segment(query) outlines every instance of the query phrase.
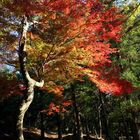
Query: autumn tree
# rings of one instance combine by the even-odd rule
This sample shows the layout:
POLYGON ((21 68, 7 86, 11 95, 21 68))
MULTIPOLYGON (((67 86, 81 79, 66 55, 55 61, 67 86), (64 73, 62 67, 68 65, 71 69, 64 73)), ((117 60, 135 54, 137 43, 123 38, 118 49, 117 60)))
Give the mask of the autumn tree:
POLYGON ((45 89, 60 93, 64 84, 70 83, 74 80, 86 75, 93 81, 102 92, 106 92, 111 94, 130 93, 132 88, 129 83, 119 78, 119 68, 111 64, 110 54, 117 52, 117 49, 111 47, 110 40, 119 41, 122 21, 123 15, 119 13, 119 11, 115 6, 110 7, 106 6, 106 3, 88 0, 84 1, 80 0, 59 0, 55 1, 45 0, 8 0, 0 2, 0 12, 1 13, 0 20, 1 32, 0 36, 1 44, 1 55, 0 59, 2 63, 14 66, 17 71, 20 71, 22 78, 23 85, 25 89, 23 92, 23 97, 17 111, 17 140, 24 140, 23 133, 23 122, 24 116, 32 101, 34 96, 34 87, 42 87, 45 89), (126 90, 125 86, 129 86, 126 90))

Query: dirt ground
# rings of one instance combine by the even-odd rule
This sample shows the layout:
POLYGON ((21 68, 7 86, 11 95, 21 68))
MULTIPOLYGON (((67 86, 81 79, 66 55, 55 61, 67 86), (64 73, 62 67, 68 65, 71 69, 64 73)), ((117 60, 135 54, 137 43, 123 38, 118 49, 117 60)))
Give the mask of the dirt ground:
MULTIPOLYGON (((25 129, 24 132, 24 134, 25 140, 41 140, 40 134, 40 130, 38 129, 30 129, 30 131, 25 129)), ((52 133, 45 133, 45 137, 44 140, 55 140, 59 139, 56 137, 58 137, 56 133, 50 132, 52 133)), ((12 135, 8 134, 4 133, 6 134, 0 134, 0 140, 15 140, 14 136, 11 134, 12 135)), ((77 137, 72 135, 73 134, 63 134, 63 140, 77 140, 77 137)), ((93 136, 88 137, 88 139, 85 135, 84 138, 84 140, 105 140, 103 139, 98 138, 98 139, 93 136)))

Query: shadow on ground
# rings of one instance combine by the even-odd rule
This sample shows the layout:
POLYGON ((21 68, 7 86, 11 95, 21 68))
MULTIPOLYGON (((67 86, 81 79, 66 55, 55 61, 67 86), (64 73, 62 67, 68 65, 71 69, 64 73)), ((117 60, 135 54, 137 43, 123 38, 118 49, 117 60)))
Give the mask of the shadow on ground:
MULTIPOLYGON (((25 140, 41 140, 43 139, 41 139, 40 134, 38 133, 34 133, 30 131, 28 131, 24 132, 24 134, 25 140)), ((15 139, 14 135, 10 134, 0 134, 0 140, 15 140, 15 139)), ((57 135, 55 134, 48 134, 48 136, 45 136, 45 138, 43 140, 53 140, 57 140, 57 135)), ((77 140, 79 139, 75 136, 71 135, 64 135, 63 138, 63 140, 77 140)), ((84 140, 99 140, 101 139, 97 139, 89 137, 84 137, 84 140)))

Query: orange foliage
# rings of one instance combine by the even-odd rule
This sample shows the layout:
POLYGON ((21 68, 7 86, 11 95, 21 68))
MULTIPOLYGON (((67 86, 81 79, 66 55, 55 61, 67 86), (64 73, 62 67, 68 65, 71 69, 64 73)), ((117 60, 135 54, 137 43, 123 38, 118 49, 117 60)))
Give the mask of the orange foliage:
POLYGON ((41 111, 44 112, 45 114, 45 111, 48 115, 52 115, 56 113, 61 113, 70 112, 65 108, 67 107, 73 104, 72 103, 71 101, 62 101, 62 102, 58 104, 58 105, 53 102, 51 102, 48 109, 46 110, 41 111))
MULTIPOLYGON (((28 50, 30 58, 30 63, 29 68, 35 67, 36 71, 41 75, 44 71, 39 67, 45 68, 45 72, 44 77, 48 86, 45 87, 51 92, 60 93, 63 91, 61 87, 55 85, 51 85, 51 89, 49 89, 49 82, 52 81, 55 83, 55 81, 66 81, 71 82, 67 79, 73 80, 78 79, 82 74, 88 75, 91 80, 99 87, 101 91, 113 94, 129 93, 133 89, 130 84, 126 81, 122 80, 119 75, 120 71, 113 68, 111 64, 110 54, 117 52, 117 49, 112 47, 110 42, 111 40, 118 41, 122 35, 121 32, 122 20, 123 16, 116 7, 107 8, 107 4, 102 3, 98 0, 95 1, 89 0, 84 1, 80 0, 40 0, 36 1, 32 0, 11 0, 11 2, 5 6, 9 11, 9 13, 12 13, 17 19, 21 20, 23 15, 26 15, 32 22, 32 18, 38 17, 37 21, 35 24, 36 28, 32 27, 29 34, 30 38, 37 44, 34 48, 28 44, 32 48, 28 50), (124 90, 125 86, 131 87, 127 90, 124 90), (33 37, 36 36, 36 39, 33 37)), ((18 32, 18 26, 17 29, 18 32)))

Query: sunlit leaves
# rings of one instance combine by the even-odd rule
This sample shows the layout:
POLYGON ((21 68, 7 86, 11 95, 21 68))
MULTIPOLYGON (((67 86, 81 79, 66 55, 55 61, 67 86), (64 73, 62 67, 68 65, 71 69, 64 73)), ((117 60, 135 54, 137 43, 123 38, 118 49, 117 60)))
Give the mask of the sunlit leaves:
POLYGON ((128 5, 124 12, 129 15, 126 22, 124 26, 126 26, 123 28, 125 28, 124 32, 126 32, 122 39, 120 51, 120 63, 122 66, 123 70, 122 77, 133 83, 134 86, 139 87, 140 87, 140 59, 139 41, 140 27, 139 20, 139 16, 140 8, 139 3, 136 3, 135 1, 135 3, 128 5))
MULTIPOLYGON (((70 112, 66 108, 71 105, 72 103, 71 101, 62 101, 62 103, 59 104, 58 103, 56 104, 52 102, 50 103, 50 105, 49 105, 49 109, 47 110, 46 111, 48 115, 52 115, 56 113, 65 113, 65 112, 70 112), (58 104, 58 105, 57 105, 58 104)), ((44 110, 45 113, 45 110, 44 110)))
MULTIPOLYGON (((27 49, 27 67, 30 72, 32 77, 36 79, 45 79, 47 85, 52 82, 59 85, 59 83, 63 84, 70 83, 74 80, 80 79, 84 75, 88 75, 93 82, 104 92, 110 92, 105 88, 102 90, 102 83, 110 84, 105 78, 99 78, 101 77, 105 77, 108 67, 112 67, 111 63, 110 54, 117 52, 116 48, 111 48, 110 40, 119 41, 121 34, 122 20, 123 16, 116 7, 109 7, 107 8, 105 4, 98 1, 93 1, 89 0, 85 1, 75 0, 59 0, 55 1, 55 0, 50 1, 46 0, 35 0, 37 1, 29 0, 17 0, 10 0, 9 4, 5 4, 5 11, 10 11, 10 16, 6 15, 2 18, 3 20, 7 18, 10 29, 7 28, 7 32, 17 31, 15 35, 14 33, 15 41, 12 37, 11 33, 7 40, 9 43, 7 43, 7 48, 10 42, 14 46, 20 34, 20 28, 18 27, 22 22, 22 18, 24 15, 27 16, 30 26, 28 33, 28 40, 26 45, 27 49), (10 21, 14 18, 13 23, 10 21), (12 24, 16 23, 15 25, 12 24)), ((113 93, 113 88, 120 88, 119 84, 114 84, 111 88, 113 93)), ((59 91, 57 88, 52 86, 55 90, 49 89, 54 92, 59 91)), ((112 79, 113 75, 111 77, 108 73, 107 78, 112 79)), ((109 82, 115 83, 111 79, 109 82)), ((119 81, 119 77, 116 81, 119 81)), ((2 28, 6 28, 6 26, 2 28)))

